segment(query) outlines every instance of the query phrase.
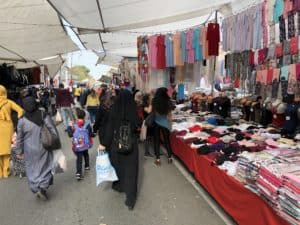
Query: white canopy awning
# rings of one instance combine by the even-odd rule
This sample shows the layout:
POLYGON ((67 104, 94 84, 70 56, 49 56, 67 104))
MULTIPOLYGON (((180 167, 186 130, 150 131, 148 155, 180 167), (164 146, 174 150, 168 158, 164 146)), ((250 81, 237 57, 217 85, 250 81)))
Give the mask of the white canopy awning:
MULTIPOLYGON (((137 57, 136 44, 136 39, 141 32, 173 30, 177 29, 188 28, 194 25, 198 25, 206 20, 208 15, 218 9, 224 15, 231 13, 231 4, 232 0, 193 0, 189 1, 175 0, 105 0, 85 0, 84 2, 71 0, 47 0, 53 7, 69 24, 71 24, 86 48, 95 50, 99 52, 105 50, 107 54, 113 54, 121 56, 137 57)), ((211 19, 215 18, 212 15, 211 19)))
POLYGON ((0 9, 0 58, 1 62, 6 62, 10 63, 15 62, 28 62, 28 64, 17 64, 19 68, 23 68, 30 67, 31 65, 35 66, 42 62, 38 60, 46 57, 55 56, 76 50, 78 49, 62 27, 60 19, 54 9, 50 6, 46 0, 1 0, 0 9), (35 60, 38 63, 34 63, 35 60))
MULTIPOLYGON (((200 24, 207 20, 209 14, 217 10, 221 15, 226 16, 231 15, 233 11, 237 12, 259 0, 191 0, 187 1, 179 0, 87 0, 83 1, 65 0, 47 0, 52 6, 69 24, 71 24, 86 48, 100 52, 104 50, 108 54, 114 54, 120 56, 137 57, 136 42, 136 37, 144 33, 153 32, 175 31, 181 29, 186 29, 200 24)), ((214 20, 214 15, 209 18, 214 20)))

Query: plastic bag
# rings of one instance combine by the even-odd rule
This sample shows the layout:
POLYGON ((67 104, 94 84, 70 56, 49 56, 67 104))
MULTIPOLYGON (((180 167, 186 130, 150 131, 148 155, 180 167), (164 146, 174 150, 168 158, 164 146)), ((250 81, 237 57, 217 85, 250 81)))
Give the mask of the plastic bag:
POLYGON ((66 158, 62 150, 56 150, 58 151, 53 151, 53 166, 52 173, 55 174, 60 173, 64 173, 67 169, 67 163, 66 158))
POLYGON ((144 121, 141 128, 140 135, 140 139, 141 141, 145 141, 147 137, 147 126, 145 125, 145 121, 144 121))
POLYGON ((99 186, 102 182, 109 181, 113 182, 118 180, 115 169, 113 167, 110 162, 108 154, 105 152, 99 152, 98 150, 98 154, 96 160, 96 185, 99 186))
POLYGON ((62 122, 62 118, 60 113, 61 112, 57 111, 55 119, 55 122, 57 125, 61 123, 62 122))

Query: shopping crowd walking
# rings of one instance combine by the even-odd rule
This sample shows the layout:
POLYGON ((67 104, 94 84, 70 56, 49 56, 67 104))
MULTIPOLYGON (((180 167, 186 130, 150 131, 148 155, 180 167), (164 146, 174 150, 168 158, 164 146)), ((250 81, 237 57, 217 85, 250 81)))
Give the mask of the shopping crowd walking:
POLYGON ((56 125, 63 121, 64 130, 68 133, 76 159, 76 180, 82 181, 85 175, 84 171, 90 170, 90 159, 89 152, 92 148, 98 151, 105 151, 109 156, 110 161, 116 172, 119 181, 112 182, 112 189, 126 195, 125 205, 132 211, 137 200, 139 165, 139 136, 142 129, 147 129, 145 158, 154 156, 149 148, 151 141, 156 155, 155 165, 160 166, 160 133, 162 133, 168 154, 168 162, 172 164, 172 153, 169 140, 170 128, 170 113, 172 109, 172 105, 165 88, 158 89, 154 96, 137 90, 133 93, 127 89, 117 89, 110 87, 104 87, 100 90, 85 88, 75 89, 74 95, 61 84, 58 90, 36 89, 23 90, 19 105, 7 99, 5 87, 0 86, 0 120, 1 143, 4 147, 0 152, 0 178, 9 176, 9 167, 11 144, 14 130, 11 115, 12 110, 16 111, 19 119, 17 123, 16 134, 16 147, 17 160, 24 161, 24 166, 30 189, 37 197, 46 200, 48 199, 47 189, 53 184, 56 164, 55 160, 56 149, 49 149, 45 147, 45 142, 55 139, 60 144, 59 134, 56 125), (98 134, 100 146, 93 145, 96 134, 98 134), (147 120, 152 120, 152 124, 145 128, 142 124, 147 120))

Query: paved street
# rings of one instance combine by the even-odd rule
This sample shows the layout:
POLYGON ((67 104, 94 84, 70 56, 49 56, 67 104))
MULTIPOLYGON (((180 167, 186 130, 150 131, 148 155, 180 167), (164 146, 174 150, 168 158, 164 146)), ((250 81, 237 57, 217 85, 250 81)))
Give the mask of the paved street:
MULTIPOLYGON (((178 170, 174 165, 168 165, 164 157, 161 168, 155 167, 151 159, 145 160, 141 154, 140 167, 140 183, 138 200, 134 211, 128 211, 124 204, 125 199, 124 195, 115 192, 110 189, 110 185, 106 184, 99 188, 95 184, 95 151, 91 150, 90 158, 92 170, 86 175, 84 180, 80 182, 75 181, 75 158, 70 149, 70 141, 63 132, 59 132, 63 135, 62 142, 63 140, 64 151, 67 156, 68 162, 68 171, 55 177, 54 186, 50 188, 49 193, 50 200, 47 202, 38 201, 29 190, 25 177, 22 179, 14 177, 0 181, 0 225, 97 225, 101 224, 114 225, 223 225, 224 223, 203 199, 193 187, 178 170)), ((140 148, 141 152, 144 150, 140 148)))

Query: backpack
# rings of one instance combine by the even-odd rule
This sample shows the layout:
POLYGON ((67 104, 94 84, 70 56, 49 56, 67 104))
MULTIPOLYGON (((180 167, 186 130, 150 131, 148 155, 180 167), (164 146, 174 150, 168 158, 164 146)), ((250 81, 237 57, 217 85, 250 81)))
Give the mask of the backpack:
POLYGON ((87 150, 93 146, 91 146, 92 144, 90 140, 89 133, 89 132, 87 128, 88 124, 86 123, 83 127, 79 127, 76 123, 76 125, 74 125, 75 130, 73 134, 72 147, 73 151, 78 152, 87 150))
POLYGON ((127 154, 131 153, 133 149, 133 145, 132 144, 133 140, 133 136, 132 127, 129 121, 122 120, 119 129, 115 131, 115 141, 117 145, 117 151, 118 153, 127 154))

